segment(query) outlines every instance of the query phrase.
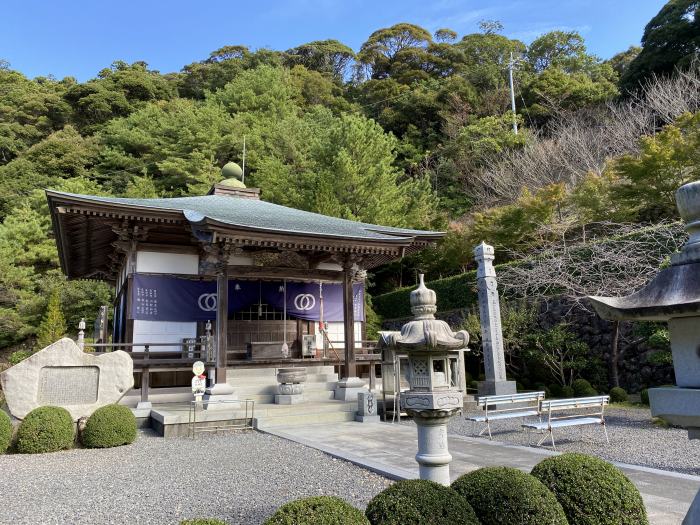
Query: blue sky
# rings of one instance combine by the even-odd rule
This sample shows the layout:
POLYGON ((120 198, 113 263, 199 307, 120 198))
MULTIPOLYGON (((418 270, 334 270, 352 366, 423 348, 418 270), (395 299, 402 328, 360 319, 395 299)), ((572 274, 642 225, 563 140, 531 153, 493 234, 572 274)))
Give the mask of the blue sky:
POLYGON ((99 70, 118 59, 129 61, 143 60, 162 72, 179 71, 183 65, 206 58, 211 51, 228 44, 245 44, 252 48, 286 49, 313 40, 336 38, 357 50, 372 31, 403 21, 419 24, 431 30, 448 27, 462 35, 478 30, 478 22, 483 19, 500 20, 505 27, 503 34, 529 42, 538 35, 554 29, 577 30, 585 37, 590 51, 605 59, 639 41, 645 25, 658 12, 666 0, 303 0, 276 1, 200 0, 111 0, 4 0, 0 20, 0 57, 30 77, 52 74, 59 78, 70 75, 82 81, 94 77, 99 70))

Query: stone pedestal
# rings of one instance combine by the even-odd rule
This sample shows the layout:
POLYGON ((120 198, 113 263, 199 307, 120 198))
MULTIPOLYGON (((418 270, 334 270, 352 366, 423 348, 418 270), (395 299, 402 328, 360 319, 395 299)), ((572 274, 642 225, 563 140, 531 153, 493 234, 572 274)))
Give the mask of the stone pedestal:
POLYGON ((334 399, 338 400, 349 401, 357 400, 359 393, 368 391, 363 380, 357 377, 342 378, 338 383, 335 390, 334 399))
POLYGON ((496 381, 486 380, 478 383, 478 394, 482 396, 491 395, 500 395, 513 394, 517 392, 516 383, 515 381, 496 381))
POLYGON ((278 385, 278 394, 275 395, 275 404, 289 405, 302 403, 304 401, 303 390, 303 383, 283 383, 278 385))
POLYGON ((307 373, 306 368, 280 368, 277 373, 278 387, 278 393, 275 397, 275 404, 288 405, 303 403, 304 399, 303 395, 304 383, 307 378, 307 373))
POLYGON ((211 401, 217 402, 218 401, 238 401, 238 396, 236 395, 232 386, 226 383, 218 383, 206 389, 205 394, 203 397, 203 408, 206 410, 221 408, 231 408, 225 406, 229 403, 208 403, 211 401))
POLYGON ((447 431, 447 423, 452 416, 457 413, 458 409, 434 410, 419 411, 409 410, 408 413, 413 417, 418 429, 418 452, 415 457, 419 465, 419 471, 420 479, 433 481, 446 486, 450 485, 449 463, 453 460, 448 450, 447 431))
POLYGON ((373 393, 369 392, 359 392, 357 396, 358 398, 358 410, 354 419, 359 422, 379 422, 379 417, 377 413, 377 403, 373 393))

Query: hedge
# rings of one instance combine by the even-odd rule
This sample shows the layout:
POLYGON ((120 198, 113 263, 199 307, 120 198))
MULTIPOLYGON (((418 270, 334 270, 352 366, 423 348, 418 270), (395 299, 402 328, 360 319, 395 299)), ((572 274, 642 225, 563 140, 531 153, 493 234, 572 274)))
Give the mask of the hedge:
POLYGON ((101 407, 90 416, 82 433, 81 438, 82 444, 89 448, 108 448, 133 443, 137 435, 137 427, 135 418, 129 407, 114 404, 101 407))
POLYGON ((40 453, 53 452, 72 448, 75 437, 75 425, 69 412, 63 408, 52 406, 42 406, 31 411, 20 424, 17 433, 16 450, 21 453, 40 453))
MULTIPOLYGON (((436 292, 437 298, 437 311, 441 312, 468 307, 477 303, 478 297, 476 286, 476 271, 470 271, 465 273, 442 279, 427 282, 426 286, 436 292)), ((408 317, 412 315, 410 308, 410 294, 417 286, 412 286, 399 289, 392 292, 372 297, 372 302, 375 312, 385 319, 390 319, 408 317)))
POLYGON ((10 418, 7 413, 0 409, 0 454, 4 454, 9 448, 12 440, 13 428, 10 418))
POLYGON ((282 506, 269 518, 263 524, 265 525, 370 525, 369 521, 362 512, 338 497, 324 496, 315 496, 292 501, 282 506))
POLYGON ((616 467, 598 458, 578 453, 568 453, 547 458, 534 467, 532 474, 548 487, 554 494, 562 506, 569 520, 569 525, 647 525, 648 521, 645 508, 639 491, 629 479, 616 467))
POLYGON ((452 487, 467 500, 483 525, 568 525, 564 511, 554 495, 544 484, 531 475, 510 467, 485 467, 464 475, 453 482, 452 487))
POLYGON ((365 514, 372 525, 479 525, 479 521, 470 505, 453 489, 431 481, 423 480, 404 480, 396 483, 375 496, 367 506, 365 514))

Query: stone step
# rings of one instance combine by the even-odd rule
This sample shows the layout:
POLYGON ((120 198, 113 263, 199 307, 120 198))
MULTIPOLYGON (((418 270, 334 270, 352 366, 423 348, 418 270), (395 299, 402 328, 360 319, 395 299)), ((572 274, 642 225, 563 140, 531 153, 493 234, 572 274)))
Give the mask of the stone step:
MULTIPOLYGON (((320 390, 316 391, 312 390, 304 392, 304 399, 308 401, 315 401, 334 400, 334 391, 320 390)), ((244 397, 257 403, 255 404, 274 404, 275 400, 275 394, 249 394, 244 397)))
MULTIPOLYGON (((251 385, 243 386, 233 383, 228 383, 233 386, 236 394, 241 398, 245 398, 252 395, 268 395, 278 393, 278 384, 275 382, 274 384, 262 385, 251 385)), ((337 381, 330 381, 328 382, 320 382, 304 383, 304 392, 319 391, 334 391, 337 385, 337 381)))
POLYGON ((324 424, 355 421, 355 410, 352 411, 343 411, 316 413, 295 414, 275 416, 257 417, 255 427, 260 430, 264 430, 268 428, 320 424, 324 424))
MULTIPOLYGON (((253 376, 233 377, 227 376, 227 383, 234 387, 241 386, 270 385, 276 385, 277 381, 276 376, 253 376)), ((334 372, 329 374, 307 374, 307 379, 306 383, 331 382, 338 381, 338 376, 334 372)))

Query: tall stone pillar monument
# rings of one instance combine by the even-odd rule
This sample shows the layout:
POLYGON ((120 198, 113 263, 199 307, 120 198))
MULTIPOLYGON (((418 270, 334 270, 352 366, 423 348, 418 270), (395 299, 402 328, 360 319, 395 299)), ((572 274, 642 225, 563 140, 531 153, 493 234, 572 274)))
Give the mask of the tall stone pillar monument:
POLYGON ((478 389, 479 395, 493 395, 510 394, 516 392, 516 383, 512 381, 507 381, 503 345, 499 298, 497 288, 496 275, 493 263, 495 256, 494 248, 483 242, 474 249, 475 260, 478 264, 477 279, 481 332, 485 373, 485 381, 479 383, 478 389))

